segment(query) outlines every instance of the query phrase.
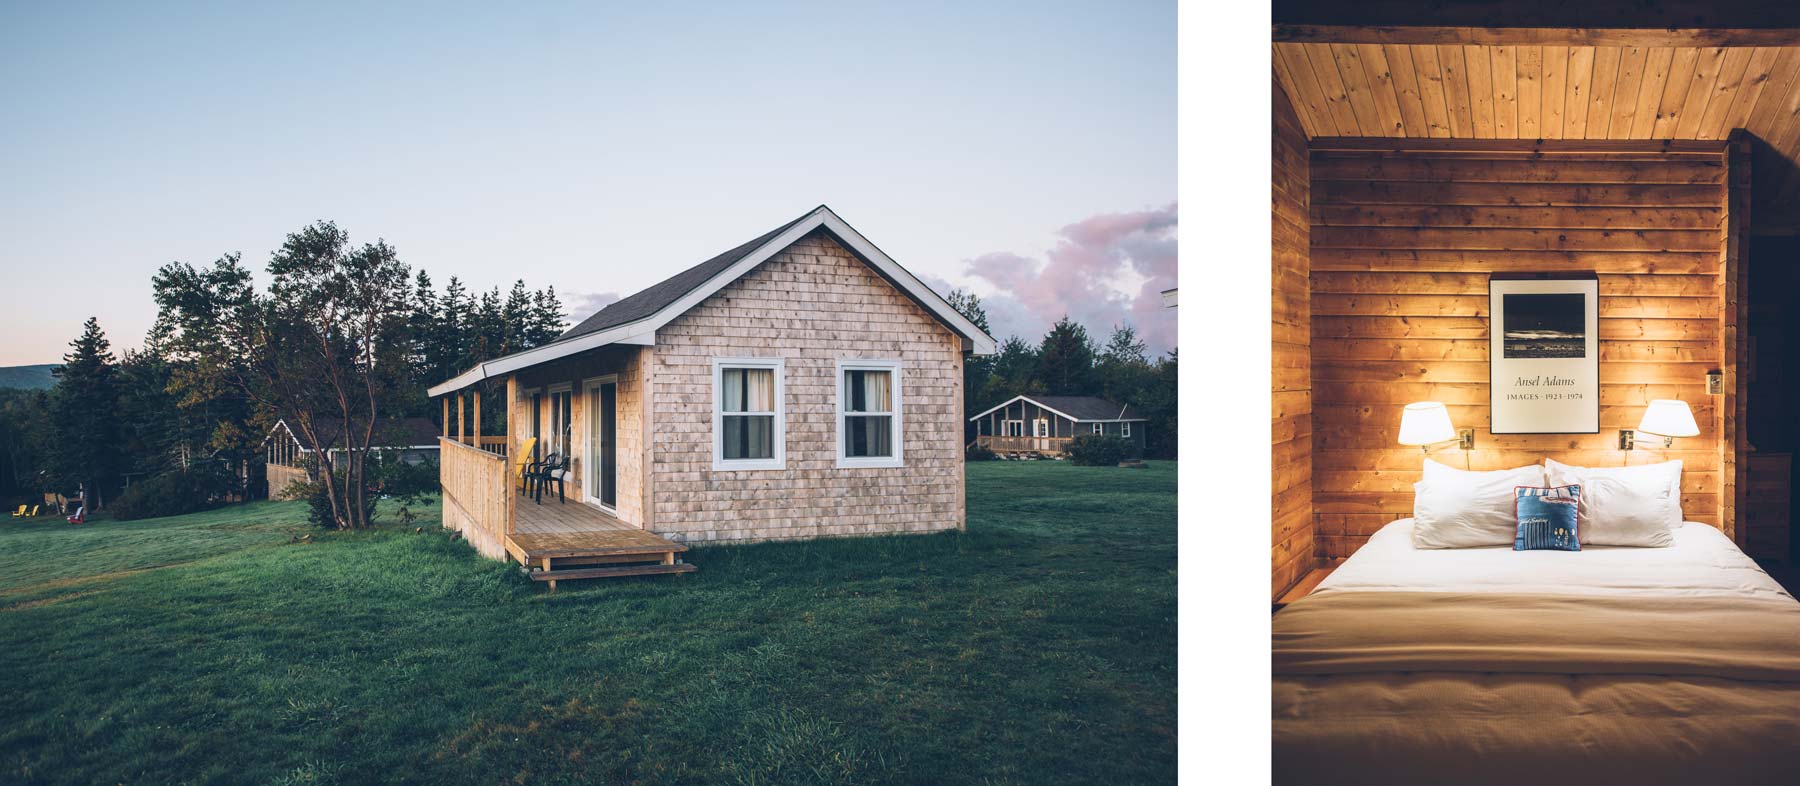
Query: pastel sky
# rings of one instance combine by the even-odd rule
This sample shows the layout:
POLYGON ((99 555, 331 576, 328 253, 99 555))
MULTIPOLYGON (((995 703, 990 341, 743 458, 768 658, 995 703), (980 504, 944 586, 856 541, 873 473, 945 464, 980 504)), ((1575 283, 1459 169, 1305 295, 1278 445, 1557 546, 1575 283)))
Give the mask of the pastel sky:
POLYGON ((357 240, 384 238, 441 284, 454 274, 475 288, 554 285, 576 311, 630 293, 826 202, 902 264, 940 288, 966 286, 987 298, 996 334, 1036 337, 1065 312, 1100 335, 1128 320, 1161 352, 1175 344, 1175 313, 1157 308, 1154 293, 1176 281, 1176 5, 1158 2, 808 3, 341 4, 7 3, 0 10, 0 365, 57 362, 87 316, 97 315, 117 348, 136 347, 155 316, 148 281, 158 266, 177 260, 201 264, 235 251, 260 268, 285 235, 314 220, 334 219, 357 240))

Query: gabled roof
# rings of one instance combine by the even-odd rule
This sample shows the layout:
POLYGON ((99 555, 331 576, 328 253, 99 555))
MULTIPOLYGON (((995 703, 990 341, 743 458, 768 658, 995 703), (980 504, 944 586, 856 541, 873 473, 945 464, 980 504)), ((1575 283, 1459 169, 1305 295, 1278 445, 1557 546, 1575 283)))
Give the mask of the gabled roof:
POLYGON ((995 340, 951 307, 945 299, 898 264, 828 208, 823 205, 760 236, 608 306, 585 319, 551 343, 485 362, 428 390, 430 396, 443 395, 489 378, 614 343, 654 345, 655 331, 809 233, 819 229, 831 235, 878 274, 965 339, 973 354, 988 355, 995 353, 995 340))
POLYGON ((1068 419, 1079 422, 1102 421, 1142 421, 1147 420, 1128 404, 1122 405, 1096 397, 1081 396, 1021 395, 969 418, 971 422, 1019 401, 1029 402, 1068 419))

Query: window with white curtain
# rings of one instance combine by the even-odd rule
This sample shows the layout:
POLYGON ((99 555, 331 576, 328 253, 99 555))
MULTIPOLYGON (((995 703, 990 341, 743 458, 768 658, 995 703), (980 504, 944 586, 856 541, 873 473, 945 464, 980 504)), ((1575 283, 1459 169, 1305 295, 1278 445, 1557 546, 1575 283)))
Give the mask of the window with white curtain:
POLYGON ((563 383, 549 387, 550 405, 550 431, 546 438, 548 445, 546 454, 551 453, 568 456, 572 443, 571 439, 572 383, 563 383))
POLYGON ((714 468, 723 470, 736 469, 778 469, 784 467, 783 367, 781 359, 714 359, 714 468))
POLYGON ((1131 423, 1127 421, 1125 422, 1121 422, 1121 437, 1131 437, 1131 423))
POLYGON ((902 465, 901 370, 898 361, 862 360, 843 360, 837 364, 837 397, 838 467, 897 467, 902 465))

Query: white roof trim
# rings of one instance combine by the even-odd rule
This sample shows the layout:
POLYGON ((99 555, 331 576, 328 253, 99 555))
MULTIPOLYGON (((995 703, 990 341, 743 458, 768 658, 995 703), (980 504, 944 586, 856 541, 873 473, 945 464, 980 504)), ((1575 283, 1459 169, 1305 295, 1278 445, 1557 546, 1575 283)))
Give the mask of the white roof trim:
MULTIPOLYGON (((1125 418, 1119 417, 1108 419, 1087 419, 1076 417, 1050 407, 1027 395, 1019 395, 985 411, 971 417, 967 420, 972 422, 1021 400, 1028 401, 1044 410, 1058 415, 1073 422, 1087 423, 1102 422, 1135 422, 1146 421, 1146 418, 1125 418)), ((1122 406, 1120 415, 1124 415, 1124 407, 1122 406)))
POLYGON ((483 363, 427 391, 432 398, 450 393, 489 378, 611 344, 619 343, 654 345, 656 331, 817 228, 826 228, 896 285, 969 340, 975 355, 993 355, 996 350, 995 340, 951 307, 940 295, 911 274, 823 204, 795 224, 743 257, 736 263, 652 315, 632 323, 527 350, 483 363))

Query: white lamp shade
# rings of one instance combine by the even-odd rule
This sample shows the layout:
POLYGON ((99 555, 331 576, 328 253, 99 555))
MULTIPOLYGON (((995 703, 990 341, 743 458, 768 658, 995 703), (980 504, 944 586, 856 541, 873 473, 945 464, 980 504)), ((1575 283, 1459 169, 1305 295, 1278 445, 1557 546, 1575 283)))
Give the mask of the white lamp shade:
POLYGON ((1445 405, 1440 402, 1429 401, 1409 404, 1403 410, 1398 442, 1403 445, 1420 446, 1458 439, 1445 405))
POLYGON ((1699 428, 1687 403, 1680 400, 1661 399, 1650 402, 1637 429, 1639 431, 1663 437, 1694 437, 1700 434, 1699 428))

